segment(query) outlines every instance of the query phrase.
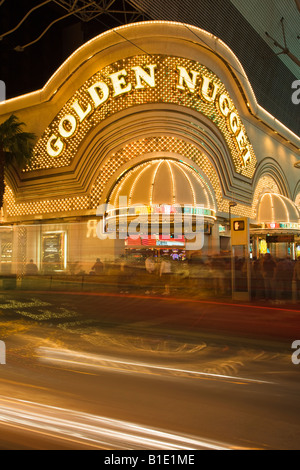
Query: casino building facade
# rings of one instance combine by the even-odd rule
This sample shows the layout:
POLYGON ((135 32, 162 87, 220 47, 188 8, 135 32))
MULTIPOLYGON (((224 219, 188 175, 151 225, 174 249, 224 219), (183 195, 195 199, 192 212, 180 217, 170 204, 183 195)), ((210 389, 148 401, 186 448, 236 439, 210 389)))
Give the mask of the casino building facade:
POLYGON ((279 257, 300 255, 300 174, 294 167, 300 156, 300 138, 272 116, 259 105, 244 70, 234 53, 218 38, 193 26, 166 22, 145 22, 122 27, 109 31, 90 41, 74 53, 51 78, 42 90, 0 104, 0 123, 15 113, 27 126, 27 130, 37 135, 32 163, 22 171, 10 166, 6 174, 6 190, 1 225, 1 271, 22 274, 27 263, 32 259, 41 272, 66 272, 78 269, 88 272, 96 258, 111 260, 124 254, 169 250, 182 259, 193 254, 191 249, 188 254, 185 235, 178 237, 174 228, 174 215, 179 207, 185 207, 194 227, 198 216, 203 220, 203 244, 197 255, 217 254, 230 251, 229 215, 250 218, 252 250, 253 256, 269 251, 279 257), (152 232, 141 231, 141 237, 130 238, 126 230, 130 221, 140 216, 157 219, 152 232), (109 225, 113 220, 119 236, 99 236, 109 225), (168 237, 164 235, 164 224, 168 217, 173 228, 168 237))

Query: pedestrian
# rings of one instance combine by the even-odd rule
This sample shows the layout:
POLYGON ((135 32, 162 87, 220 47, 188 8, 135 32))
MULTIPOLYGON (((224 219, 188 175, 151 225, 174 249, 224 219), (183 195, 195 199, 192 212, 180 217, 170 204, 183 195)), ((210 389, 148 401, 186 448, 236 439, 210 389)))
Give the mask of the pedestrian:
POLYGON ((163 294, 164 295, 170 295, 170 286, 171 282, 172 270, 171 262, 168 256, 165 256, 162 261, 160 267, 160 276, 164 282, 165 290, 163 294))
POLYGON ((297 260, 294 268, 293 279, 296 283, 297 300, 300 300, 300 256, 297 260))
POLYGON ((257 257, 254 257, 251 264, 251 280, 252 298, 258 300, 262 298, 262 289, 264 289, 264 283, 262 271, 261 262, 257 257))
POLYGON ((25 270, 26 275, 30 276, 33 275, 37 275, 38 273, 38 268, 36 264, 35 264, 33 259, 31 259, 29 264, 26 265, 26 272, 25 270))
POLYGON ((272 254, 267 253, 264 258, 262 265, 263 277, 264 281, 265 293, 265 299, 268 300, 273 300, 274 296, 274 281, 275 277, 276 263, 271 255, 272 254))
POLYGON ((277 264, 275 276, 276 280, 276 286, 277 298, 280 300, 291 300, 292 296, 292 286, 294 270, 294 265, 291 259, 289 257, 279 260, 277 264))
POLYGON ((117 278, 118 288, 119 289, 121 294, 128 294, 129 292, 132 281, 132 277, 127 260, 125 254, 121 255, 117 263, 119 269, 117 278))
POLYGON ((145 268, 147 272, 147 273, 152 274, 155 272, 156 267, 154 259, 152 255, 151 255, 147 257, 145 261, 145 268))
POLYGON ((99 258, 97 258, 96 262, 92 268, 92 270, 95 274, 99 276, 99 275, 103 274, 103 268, 104 270, 103 264, 99 258))
POLYGON ((213 262, 214 278, 214 291, 215 295, 224 295, 225 293, 225 264, 224 260, 220 257, 216 257, 213 262))

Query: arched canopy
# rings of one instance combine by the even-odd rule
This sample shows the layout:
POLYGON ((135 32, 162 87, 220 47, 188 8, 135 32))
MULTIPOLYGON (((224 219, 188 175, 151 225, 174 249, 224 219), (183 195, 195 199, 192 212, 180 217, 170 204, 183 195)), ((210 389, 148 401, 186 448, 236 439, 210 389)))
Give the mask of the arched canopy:
POLYGON ((257 223, 262 225, 266 228, 275 229, 300 229, 300 213, 295 203, 286 197, 275 193, 266 192, 266 193, 262 195, 258 205, 257 218, 257 223))
POLYGON ((160 205, 180 205, 201 206, 211 212, 216 211, 213 195, 208 185, 200 174, 192 168, 181 162, 169 159, 155 159, 139 165, 130 170, 119 180, 112 193, 108 202, 118 208, 120 197, 126 198, 129 207, 133 205, 143 205, 148 207, 160 205))

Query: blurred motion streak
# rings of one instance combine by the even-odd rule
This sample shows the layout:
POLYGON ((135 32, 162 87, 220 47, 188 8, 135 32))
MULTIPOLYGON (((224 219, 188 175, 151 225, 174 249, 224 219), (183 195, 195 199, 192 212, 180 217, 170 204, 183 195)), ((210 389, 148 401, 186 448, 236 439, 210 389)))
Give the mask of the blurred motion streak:
POLYGON ((212 441, 200 440, 191 436, 173 434, 132 423, 65 409, 40 404, 26 401, 0 397, 0 425, 14 426, 21 431, 25 430, 39 433, 49 437, 66 440, 66 435, 72 443, 80 443, 102 449, 119 449, 123 450, 140 449, 203 450, 229 450, 233 448, 227 444, 212 441))
POLYGON ((77 352, 69 350, 59 349, 39 348, 37 351, 39 357, 42 362, 47 363, 75 368, 96 370, 107 369, 110 371, 130 373, 137 373, 144 374, 196 378, 202 378, 216 380, 229 380, 241 384, 253 383, 268 384, 272 384, 269 382, 226 375, 208 373, 167 367, 162 365, 157 365, 139 362, 130 362, 113 358, 77 352))

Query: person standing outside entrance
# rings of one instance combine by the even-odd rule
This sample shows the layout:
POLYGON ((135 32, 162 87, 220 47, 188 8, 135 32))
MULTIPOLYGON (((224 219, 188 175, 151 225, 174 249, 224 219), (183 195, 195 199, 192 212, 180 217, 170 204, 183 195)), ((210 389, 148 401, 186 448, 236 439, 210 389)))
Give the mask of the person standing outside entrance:
POLYGON ((97 258, 96 262, 92 268, 92 271, 96 274, 94 275, 99 276, 103 274, 103 270, 104 268, 103 264, 99 258, 97 258))
POLYGON ((293 280, 297 282, 296 283, 297 300, 300 300, 300 258, 299 256, 295 265, 294 270, 293 280))
POLYGON ((273 300, 274 296, 274 282, 276 267, 276 263, 270 253, 266 254, 262 264, 263 276, 264 280, 265 292, 265 299, 268 300, 273 300))
POLYGON ((172 267, 171 262, 168 256, 165 256, 162 261, 160 267, 160 277, 163 279, 165 287, 165 291, 164 291, 163 295, 170 295, 170 288, 172 272, 172 267))

